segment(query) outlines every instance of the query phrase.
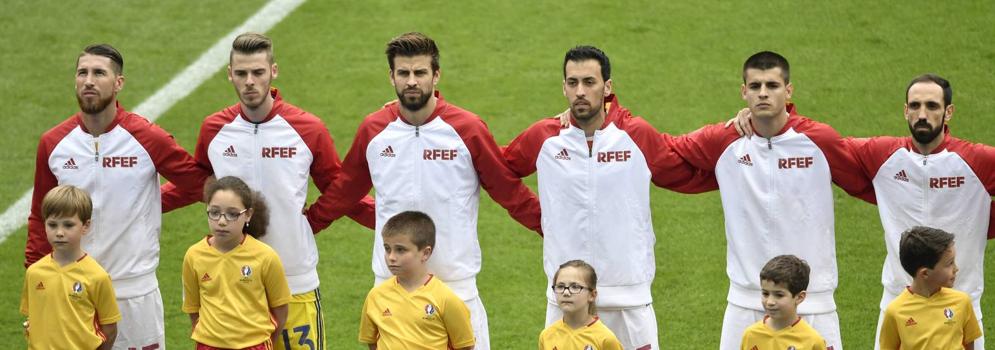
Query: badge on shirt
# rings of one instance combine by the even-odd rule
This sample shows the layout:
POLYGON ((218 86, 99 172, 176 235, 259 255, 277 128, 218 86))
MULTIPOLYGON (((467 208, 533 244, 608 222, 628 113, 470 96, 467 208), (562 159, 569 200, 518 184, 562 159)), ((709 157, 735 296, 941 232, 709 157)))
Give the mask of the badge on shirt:
POLYGON ((251 267, 247 265, 245 265, 241 267, 241 277, 240 281, 245 282, 250 282, 252 281, 251 277, 252 271, 251 267))
POLYGON ((76 281, 73 285, 71 290, 70 297, 75 300, 79 300, 82 296, 83 292, 83 286, 80 281, 76 281))
POLYGON ((436 308, 432 305, 427 303, 424 309, 425 311, 425 317, 424 315, 423 319, 431 320, 435 318, 436 314, 436 308))
POLYGON ((955 323, 955 319, 953 321, 954 313, 951 308, 944 308, 943 312, 946 319, 945 324, 950 325, 955 323))

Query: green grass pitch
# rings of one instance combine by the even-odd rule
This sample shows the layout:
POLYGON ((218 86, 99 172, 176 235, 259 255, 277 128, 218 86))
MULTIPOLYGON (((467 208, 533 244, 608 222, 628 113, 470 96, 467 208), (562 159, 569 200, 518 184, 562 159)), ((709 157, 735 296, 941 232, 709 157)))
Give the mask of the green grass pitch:
MULTIPOLYGON (((845 136, 907 135, 901 112, 906 82, 920 73, 935 72, 952 80, 956 110, 951 125, 954 136, 995 145, 992 66, 995 61, 995 5, 987 1, 830 2, 608 1, 311 1, 306 3, 270 31, 281 73, 276 82, 287 100, 323 118, 343 155, 361 118, 393 97, 382 46, 401 31, 421 31, 435 38, 442 50, 440 88, 447 100, 482 115, 499 143, 506 143, 535 120, 566 109, 560 86, 562 54, 576 44, 593 44, 605 50, 612 60, 614 85, 622 103, 663 131, 679 134, 726 119, 745 104, 739 97, 741 64, 751 53, 767 49, 782 53, 793 63, 794 100, 801 113, 832 125, 845 136)), ((0 206, 7 209, 32 183, 35 149, 40 134, 77 110, 72 88, 73 61, 83 45, 108 41, 124 52, 127 82, 119 100, 132 109, 263 4, 262 0, 193 2, 75 1, 6 2, 0 12, 0 60, 7 69, 0 84, 3 113, 0 206)), ((711 349, 717 347, 728 282, 724 271, 725 239, 718 193, 689 196, 654 188, 652 201, 657 242, 657 273, 653 291, 663 349, 711 349)), ((491 345, 496 349, 533 349, 543 325, 545 280, 541 268, 541 240, 509 218, 504 210, 483 195, 478 230, 485 259, 478 283, 490 320, 491 345)), ((836 191, 836 229, 840 280, 836 298, 847 349, 871 348, 881 289, 879 279, 884 247, 876 208, 836 191)), ((372 232, 344 219, 318 235, 327 338, 331 349, 366 349, 355 340, 362 301, 373 280, 370 268, 372 232)), ((164 216, 159 280, 166 310, 167 344, 177 348, 191 348, 189 319, 180 312, 180 266, 183 252, 208 230, 199 204, 164 216)), ((157 120, 191 151, 203 117, 236 101, 235 93, 220 71, 157 120)), ((22 227, 0 245, 0 278, 9 285, 0 294, 0 334, 9 348, 24 348, 19 304, 25 231, 22 227)), ((995 316, 991 291, 983 298, 984 314, 995 316)), ((986 278, 991 288, 995 279, 990 267, 986 278)), ((988 320, 985 333, 995 330, 995 322, 988 320)))

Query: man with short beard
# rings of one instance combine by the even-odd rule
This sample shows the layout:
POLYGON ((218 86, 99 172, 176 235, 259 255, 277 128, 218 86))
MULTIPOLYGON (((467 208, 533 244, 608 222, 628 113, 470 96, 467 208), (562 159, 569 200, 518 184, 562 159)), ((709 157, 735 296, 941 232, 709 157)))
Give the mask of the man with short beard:
MULTIPOLYGON (((926 74, 913 79, 908 86, 904 114, 912 137, 876 137, 868 139, 848 139, 852 154, 859 160, 861 170, 873 184, 875 196, 884 232, 887 253, 882 273, 884 290, 880 304, 881 313, 912 281, 901 265, 899 257, 899 243, 903 232, 911 227, 925 225, 955 234, 956 264, 959 269, 954 288, 970 295, 979 324, 982 319, 980 303, 984 287, 984 259, 986 240, 995 237, 995 227, 991 226, 992 208, 991 196, 995 194, 995 148, 958 139, 950 135, 947 123, 953 116, 952 89, 947 79, 931 74, 926 74)), ((983 336, 974 342, 974 349, 985 349, 983 336)), ((880 334, 882 317, 879 318, 877 335, 880 334)), ((875 349, 880 345, 875 336, 875 349)))
POLYGON ((75 86, 80 112, 43 134, 38 147, 32 203, 29 219, 25 267, 30 265, 52 251, 41 216, 41 202, 46 193, 57 185, 74 185, 87 191, 93 199, 93 212, 90 233, 82 241, 83 247, 111 276, 122 317, 113 349, 159 349, 165 347, 165 338, 162 301, 155 272, 158 264, 161 211, 160 174, 184 188, 196 188, 208 176, 196 166, 192 157, 176 143, 172 136, 143 117, 126 111, 115 98, 124 86, 123 58, 117 50, 105 43, 86 47, 77 59, 75 86))
MULTIPOLYGON (((611 64, 606 54, 593 46, 577 46, 566 53, 563 63, 563 93, 569 103, 567 128, 555 117, 544 119, 532 125, 511 142, 503 152, 512 170, 520 177, 538 173, 538 191, 544 217, 543 263, 550 287, 560 264, 576 259, 585 259, 598 271, 597 308, 599 318, 616 336, 625 349, 659 349, 656 317, 652 304, 651 285, 656 272, 655 242, 650 203, 650 183, 686 194, 717 189, 713 173, 696 171, 671 149, 669 135, 662 137, 651 125, 622 106, 612 89, 611 64)), ((546 327, 563 317, 552 289, 547 287, 546 327)))
MULTIPOLYGON (((201 127, 194 156, 198 165, 216 177, 235 176, 263 195, 270 212, 267 234, 260 239, 275 250, 282 261, 292 296, 284 329, 274 349, 325 349, 324 323, 318 269, 318 251, 314 235, 327 225, 318 228, 301 212, 306 204, 310 176, 318 189, 325 190, 319 200, 338 194, 326 190, 341 169, 341 164, 330 134, 320 118, 286 101, 272 84, 279 72, 274 56, 272 39, 260 33, 242 33, 233 40, 227 74, 240 101, 205 118, 201 127)), ((344 213, 361 225, 373 228, 373 199, 360 197, 348 203, 344 213)), ((164 193, 177 194, 176 199, 163 203, 167 209, 184 206, 202 198, 203 192, 184 193, 170 184, 165 184, 164 193)))
POLYGON ((479 190, 481 186, 520 223, 536 232, 541 228, 539 203, 534 194, 508 169, 500 150, 483 121, 477 116, 445 101, 436 89, 440 74, 438 49, 434 41, 421 33, 407 33, 390 40, 386 50, 390 75, 399 103, 392 103, 367 116, 360 125, 352 145, 343 162, 343 173, 325 192, 336 193, 336 197, 324 196, 309 208, 308 215, 317 228, 326 227, 329 219, 339 215, 372 188, 376 189, 376 231, 372 265, 378 284, 392 275, 385 261, 381 230, 388 218, 406 210, 418 210, 430 215, 437 228, 437 244, 428 263, 429 271, 451 288, 468 306, 476 340, 475 349, 489 349, 486 312, 478 295, 476 280, 481 264, 481 252, 477 237, 479 190))

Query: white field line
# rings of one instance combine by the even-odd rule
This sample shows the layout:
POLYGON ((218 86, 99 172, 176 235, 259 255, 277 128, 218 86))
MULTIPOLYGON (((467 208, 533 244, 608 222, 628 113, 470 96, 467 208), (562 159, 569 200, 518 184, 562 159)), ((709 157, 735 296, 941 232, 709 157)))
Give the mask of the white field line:
MULTIPOLYGON (((271 0, 243 23, 221 38, 195 61, 178 74, 170 81, 136 107, 133 111, 153 121, 177 103, 188 95, 227 63, 231 43, 237 35, 246 32, 265 32, 269 30, 282 20, 306 0, 271 0)), ((18 200, 0 215, 0 244, 14 231, 26 224, 29 213, 33 189, 29 188, 18 200)))

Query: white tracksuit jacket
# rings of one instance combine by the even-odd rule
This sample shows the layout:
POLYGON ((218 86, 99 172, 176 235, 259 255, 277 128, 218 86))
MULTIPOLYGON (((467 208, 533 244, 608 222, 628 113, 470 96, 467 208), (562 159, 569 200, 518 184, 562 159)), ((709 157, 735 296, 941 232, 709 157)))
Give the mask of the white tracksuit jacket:
POLYGON ((811 269, 806 301, 799 305, 798 312, 804 314, 832 312, 836 309, 833 293, 837 285, 838 273, 836 263, 832 182, 852 194, 868 192, 856 166, 856 160, 845 151, 840 136, 829 126, 795 114, 793 105, 788 105, 790 116, 782 130, 769 139, 763 137, 741 138, 733 128, 725 128, 720 124, 706 126, 690 134, 676 138, 674 146, 678 153, 698 168, 715 172, 719 184, 724 214, 727 240, 727 273, 730 279, 729 303, 762 312, 759 272, 769 259, 781 254, 793 254, 807 261, 811 269))
MULTIPOLYGON (((718 185, 710 172, 697 172, 669 148, 670 137, 663 137, 642 118, 632 116, 629 111, 618 104, 615 94, 605 98, 608 113, 601 128, 596 131, 590 147, 583 130, 574 125, 561 129, 558 118, 548 118, 535 123, 512 141, 504 152, 513 171, 521 178, 537 172, 543 227, 543 266, 550 285, 559 265, 569 260, 580 259, 592 265, 598 273, 598 305, 606 307, 629 307, 650 304, 652 300, 650 287, 655 274, 655 241, 649 197, 650 181, 658 186, 689 193, 716 189, 718 185)), ((547 296, 551 302, 556 302, 551 290, 547 287, 547 296)))
POLYGON ((437 91, 437 105, 430 118, 420 126, 412 126, 400 116, 397 104, 387 106, 367 116, 359 127, 352 145, 343 162, 342 174, 328 190, 341 195, 319 199, 309 210, 309 217, 319 228, 329 216, 338 215, 372 188, 376 188, 376 231, 372 263, 373 271, 378 278, 385 279, 392 276, 385 263, 381 231, 387 219, 403 211, 414 210, 425 212, 433 219, 436 229, 436 246, 428 263, 428 270, 443 280, 465 301, 476 297, 475 277, 481 268, 481 253, 477 235, 477 222, 480 186, 486 189, 492 198, 509 211, 510 215, 525 226, 538 232, 540 228, 540 209, 538 199, 508 168, 499 148, 483 121, 477 116, 445 101, 437 91))
POLYGON ((884 232, 887 251, 881 278, 885 291, 893 297, 882 299, 880 306, 882 310, 911 283, 911 276, 902 268, 899 256, 899 244, 902 233, 913 226, 929 226, 955 234, 956 262, 959 269, 954 288, 971 295, 976 315, 981 316, 980 301, 984 288, 984 261, 986 241, 993 236, 990 223, 992 211, 991 197, 995 192, 995 148, 954 138, 945 130, 942 143, 929 155, 921 155, 909 137, 878 137, 867 139, 848 139, 868 179, 872 179, 879 212, 884 232))
MULTIPOLYGON (((270 92, 274 99, 272 110, 261 123, 252 123, 242 115, 240 103, 230 106, 207 117, 202 124, 194 156, 199 166, 218 178, 229 176, 239 177, 252 189, 261 193, 270 211, 267 234, 260 239, 278 253, 283 264, 290 289, 293 294, 307 293, 320 285, 317 271, 318 255, 314 234, 306 216, 302 214, 307 198, 309 176, 320 190, 326 188, 340 171, 341 165, 330 135, 322 121, 315 116, 283 100, 276 88, 270 92)), ((356 221, 368 227, 373 227, 373 210, 371 201, 355 203, 348 214, 356 221)), ((197 191, 175 203, 166 202, 167 208, 182 206, 200 199, 204 192, 197 191)), ((168 185, 164 185, 164 193, 171 193, 168 185)))
POLYGON ((89 193, 93 204, 90 233, 82 238, 82 249, 92 256, 112 277, 117 299, 126 299, 144 295, 158 288, 155 272, 158 265, 162 199, 160 191, 159 174, 185 188, 196 188, 207 175, 197 167, 192 157, 176 143, 172 136, 143 117, 126 111, 117 104, 117 114, 105 132, 95 138, 87 131, 78 113, 42 135, 37 154, 34 189, 29 220, 26 250, 26 265, 30 265, 53 250, 47 240, 41 210, 41 203, 45 194, 57 185, 73 185, 89 193))

